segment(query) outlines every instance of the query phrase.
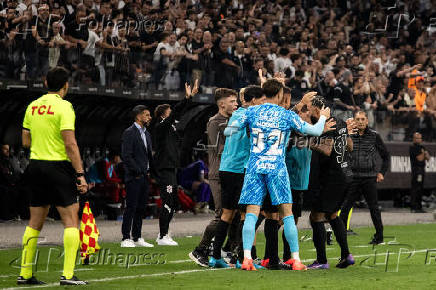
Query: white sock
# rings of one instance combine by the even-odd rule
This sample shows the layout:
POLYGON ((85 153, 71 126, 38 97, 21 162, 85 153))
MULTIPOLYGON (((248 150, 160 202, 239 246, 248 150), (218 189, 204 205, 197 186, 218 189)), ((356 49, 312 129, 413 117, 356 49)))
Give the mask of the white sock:
POLYGON ((252 259, 251 252, 251 250, 244 250, 244 258, 251 259, 252 259))
POLYGON ((293 252, 292 254, 291 252, 292 258, 293 259, 294 259, 298 261, 300 261, 299 252, 293 252))

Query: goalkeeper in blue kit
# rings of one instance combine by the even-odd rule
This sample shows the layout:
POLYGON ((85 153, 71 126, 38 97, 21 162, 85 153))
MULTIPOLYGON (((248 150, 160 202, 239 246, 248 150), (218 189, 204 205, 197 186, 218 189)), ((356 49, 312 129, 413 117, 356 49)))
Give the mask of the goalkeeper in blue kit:
POLYGON ((245 221, 242 234, 243 240, 244 260, 241 268, 245 270, 256 270, 251 255, 251 250, 255 235, 255 226, 262 203, 268 191, 273 205, 279 205, 279 214, 283 221, 286 239, 290 246, 292 258, 292 269, 297 270, 305 270, 306 268, 301 262, 299 256, 298 233, 292 213, 292 198, 288 173, 285 162, 285 148, 288 142, 291 129, 306 135, 320 136, 323 132, 326 119, 330 117, 330 108, 324 108, 320 111, 321 116, 318 122, 314 125, 305 122, 294 112, 290 111, 279 105, 284 103, 283 91, 284 85, 276 79, 269 79, 264 83, 263 88, 267 100, 264 104, 248 108, 240 119, 233 121, 225 130, 224 135, 231 135, 234 130, 241 130, 248 126, 250 130, 250 155, 239 204, 247 205, 245 221))

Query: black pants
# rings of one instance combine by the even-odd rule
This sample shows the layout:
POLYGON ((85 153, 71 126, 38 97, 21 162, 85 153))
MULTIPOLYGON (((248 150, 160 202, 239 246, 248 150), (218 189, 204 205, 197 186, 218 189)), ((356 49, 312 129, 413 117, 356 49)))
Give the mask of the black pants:
POLYGON ((159 222, 160 232, 160 236, 162 237, 168 234, 169 224, 172 219, 178 204, 177 188, 177 178, 176 169, 162 169, 158 171, 157 181, 159 185, 160 197, 162 202, 162 206, 160 212, 159 222))
POLYGON ((411 209, 422 209, 422 197, 424 189, 424 180, 425 172, 424 168, 420 168, 416 170, 415 169, 412 173, 411 190, 411 209))
POLYGON ((148 202, 149 185, 146 176, 141 176, 130 181, 126 183, 126 208, 124 212, 123 218, 122 229, 123 239, 130 239, 130 233, 132 234, 132 238, 136 240, 141 237, 142 221, 146 206, 148 202))
POLYGON ((376 182, 376 177, 371 177, 369 178, 354 178, 350 186, 348 192, 347 197, 342 207, 340 216, 345 224, 347 224, 348 216, 350 210, 353 206, 360 196, 362 189, 362 192, 368 205, 373 223, 375 227, 376 232, 375 237, 380 240, 383 240, 383 226, 381 217, 381 213, 378 206, 378 200, 376 182))

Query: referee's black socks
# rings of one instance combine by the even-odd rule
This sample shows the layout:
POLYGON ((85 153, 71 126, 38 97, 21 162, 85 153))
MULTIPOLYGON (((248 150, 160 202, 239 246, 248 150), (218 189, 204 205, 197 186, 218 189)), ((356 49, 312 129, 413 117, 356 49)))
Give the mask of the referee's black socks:
POLYGON ((230 224, 222 220, 220 220, 217 225, 216 227, 215 238, 213 246, 213 257, 216 259, 221 259, 221 250, 227 235, 228 227, 229 229, 230 224))
POLYGON ((341 218, 340 217, 336 217, 335 219, 330 220, 330 224, 335 235, 337 241, 341 248, 341 259, 346 259, 349 254, 350 254, 348 246, 346 229, 344 224, 341 218))
POLYGON ((313 230, 313 242, 316 249, 317 255, 317 262, 321 264, 327 264, 326 251, 326 242, 327 236, 324 224, 323 222, 315 222, 311 221, 311 225, 313 230))
POLYGON ((265 221, 264 228, 264 232, 266 240, 265 253, 265 259, 270 259, 269 263, 271 264, 269 265, 275 265, 279 263, 278 250, 278 230, 279 228, 278 221, 276 220, 266 218, 265 221))

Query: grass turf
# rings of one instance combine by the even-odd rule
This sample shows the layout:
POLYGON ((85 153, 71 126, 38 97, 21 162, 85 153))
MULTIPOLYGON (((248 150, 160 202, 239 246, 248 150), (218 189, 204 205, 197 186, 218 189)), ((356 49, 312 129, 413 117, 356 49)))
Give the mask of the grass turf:
MULTIPOLYGON (((436 289, 436 223, 406 226, 387 226, 385 230, 386 242, 391 242, 387 245, 380 245, 374 248, 368 244, 374 230, 370 228, 356 228, 357 236, 348 236, 350 250, 356 258, 356 265, 345 269, 335 268, 340 251, 336 242, 331 246, 326 247, 331 269, 300 272, 294 271, 267 271, 247 272, 236 269, 212 271, 198 266, 189 260, 187 255, 198 243, 199 237, 177 239, 180 247, 129 248, 120 248, 118 243, 102 243, 101 255, 87 266, 77 266, 75 274, 80 278, 90 281, 89 289, 133 289, 137 288, 148 289, 222 289, 226 288, 241 289, 279 289, 283 288, 312 289, 324 288, 341 289, 436 289), (109 253, 113 254, 113 260, 109 261, 109 253), (130 259, 130 266, 126 266, 126 259, 130 259), (398 261, 400 247, 402 252, 398 261)), ((58 279, 61 274, 63 259, 60 255, 62 247, 39 246, 39 258, 36 264, 37 269, 35 276, 49 284, 44 287, 58 288, 58 279)), ((16 287, 16 278, 19 272, 20 249, 0 249, 0 288, 16 287)), ((314 250, 309 231, 300 231, 300 255, 306 264, 311 263, 316 255, 314 250)), ((257 237, 257 247, 259 256, 263 255, 265 237, 260 233, 257 237)))

